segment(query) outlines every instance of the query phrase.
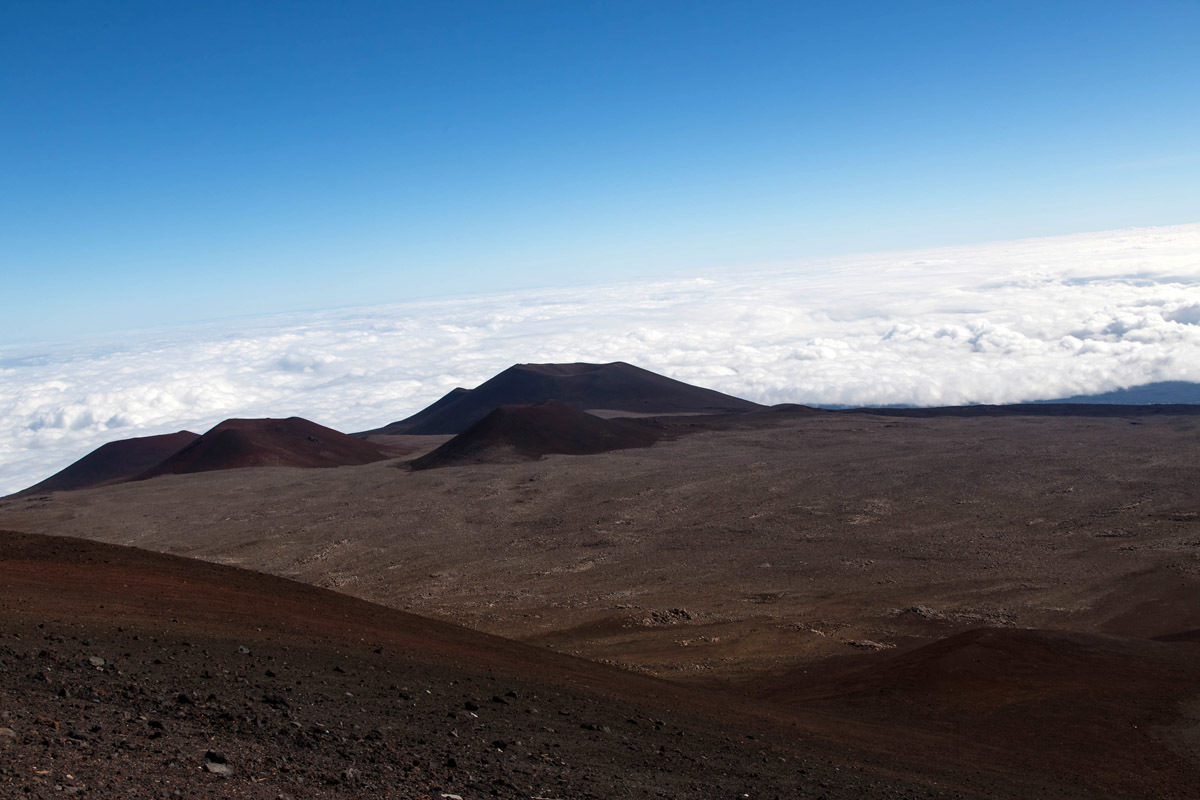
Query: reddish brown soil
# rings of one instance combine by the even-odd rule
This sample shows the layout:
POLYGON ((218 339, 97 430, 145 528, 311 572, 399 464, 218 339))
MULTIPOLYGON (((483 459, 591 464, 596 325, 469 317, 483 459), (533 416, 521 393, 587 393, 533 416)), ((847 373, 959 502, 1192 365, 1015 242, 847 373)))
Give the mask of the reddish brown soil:
MULTIPOLYGON (((1006 765, 1011 770, 1046 774, 1069 769, 1089 790, 1133 796, 1191 797, 1190 776, 1195 774, 1200 745, 1200 643, 1184 640, 1167 642, 1075 632, 985 628, 973 630, 912 649, 839 658, 754 684, 757 695, 797 708, 824 708, 833 714, 899 730, 954 733, 965 743, 987 743, 990 763, 1006 765)), ((979 757, 970 745, 962 752, 968 759, 979 757)))
POLYGON ((164 474, 183 474, 248 467, 276 466, 320 468, 366 464, 388 458, 389 454, 377 445, 297 417, 282 419, 231 419, 220 423, 187 446, 139 475, 137 479, 142 480, 164 474))
POLYGON ((183 448, 199 439, 199 435, 188 431, 181 431, 177 433, 126 439, 107 443, 54 475, 14 495, 16 496, 99 487, 132 479, 157 465, 183 448))
POLYGON ((663 436, 663 426, 650 420, 634 419, 603 419, 554 401, 548 401, 535 405, 501 406, 435 450, 410 462, 413 470, 479 463, 503 463, 522 460, 537 460, 548 454, 587 455, 622 449, 648 447, 663 436))
POLYGON ((817 740, 794 719, 732 696, 681 687, 373 605, 306 585, 225 567, 77 540, 0 532, 0 796, 276 798, 280 797, 511 798, 965 798, 1013 796, 1078 797, 1057 780, 1004 778, 989 771, 956 776, 935 763, 905 765, 817 740))
POLYGON ((698 413, 738 412, 759 409, 760 405, 711 390, 686 384, 622 362, 607 364, 520 364, 509 368, 472 390, 456 389, 427 408, 408 418, 360 435, 393 434, 458 434, 500 406, 535 404, 550 400, 581 410, 595 409, 622 410, 627 412, 664 414, 685 412, 698 413))

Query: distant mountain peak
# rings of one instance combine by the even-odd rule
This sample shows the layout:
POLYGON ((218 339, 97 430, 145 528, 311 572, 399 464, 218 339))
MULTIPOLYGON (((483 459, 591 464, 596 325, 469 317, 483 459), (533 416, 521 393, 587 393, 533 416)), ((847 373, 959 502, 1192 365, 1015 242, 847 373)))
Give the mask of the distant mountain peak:
POLYGON ((635 414, 715 413, 745 412, 761 409, 759 404, 712 390, 678 381, 618 360, 604 364, 582 362, 547 364, 522 363, 511 366, 473 390, 455 389, 431 405, 404 420, 358 435, 393 434, 459 434, 502 405, 529 405, 552 400, 577 410, 623 411, 635 414))
POLYGON ((282 466, 316 468, 367 464, 388 457, 378 446, 299 417, 288 418, 228 419, 215 426, 195 441, 139 476, 143 479, 165 474, 180 474, 257 466, 282 466))
POLYGON ((16 494, 20 496, 38 493, 93 488, 169 474, 180 474, 259 466, 324 467, 359 465, 392 457, 379 446, 295 416, 283 419, 226 419, 202 435, 186 431, 165 435, 134 438, 109 442, 51 477, 16 494))
POLYGON ((57 473, 15 495, 20 496, 58 491, 66 491, 100 487, 133 479, 185 447, 200 439, 200 435, 189 431, 180 431, 175 433, 125 439, 108 442, 57 473))

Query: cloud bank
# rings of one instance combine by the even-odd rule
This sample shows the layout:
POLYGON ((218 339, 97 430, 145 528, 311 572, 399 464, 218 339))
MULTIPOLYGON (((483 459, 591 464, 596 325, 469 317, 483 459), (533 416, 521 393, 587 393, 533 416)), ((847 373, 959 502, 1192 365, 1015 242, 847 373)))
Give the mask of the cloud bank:
POLYGON ((845 405, 1003 403, 1108 391, 1160 380, 1200 381, 1200 224, 796 263, 785 268, 708 272, 698 277, 492 295, 258 318, 126 335, 116 339, 41 348, 0 348, 0 494, 25 488, 110 440, 187 429, 202 432, 224 418, 298 415, 346 431, 372 428, 409 415, 456 386, 472 387, 515 362, 624 361, 694 383, 766 403, 789 402, 845 405))

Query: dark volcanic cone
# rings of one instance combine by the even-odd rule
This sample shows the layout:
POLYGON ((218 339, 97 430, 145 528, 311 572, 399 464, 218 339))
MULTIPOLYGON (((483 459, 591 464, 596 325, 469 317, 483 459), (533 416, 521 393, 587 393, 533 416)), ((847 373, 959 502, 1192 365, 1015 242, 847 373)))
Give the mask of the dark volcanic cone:
POLYGON ((715 413, 745 412, 763 408, 759 404, 671 379, 623 362, 606 364, 520 364, 509 368, 473 390, 455 389, 427 408, 408 418, 360 435, 391 434, 454 434, 462 432, 501 405, 536 404, 550 399, 578 410, 615 410, 638 414, 715 413))
POLYGON ((430 453, 412 462, 413 469, 482 463, 499 463, 523 460, 536 460, 547 454, 586 455, 627 448, 648 447, 660 438, 661 430, 654 422, 631 419, 603 419, 554 401, 548 401, 535 405, 506 405, 496 409, 463 432, 430 453))
POLYGON ((14 496, 99 487, 132 479, 200 438, 198 434, 186 431, 176 433, 126 439, 107 443, 57 473, 14 496))
POLYGON ((318 468, 365 464, 390 457, 376 445, 298 417, 284 419, 231 419, 220 423, 187 446, 138 476, 139 480, 165 474, 180 474, 247 467, 276 466, 318 468))

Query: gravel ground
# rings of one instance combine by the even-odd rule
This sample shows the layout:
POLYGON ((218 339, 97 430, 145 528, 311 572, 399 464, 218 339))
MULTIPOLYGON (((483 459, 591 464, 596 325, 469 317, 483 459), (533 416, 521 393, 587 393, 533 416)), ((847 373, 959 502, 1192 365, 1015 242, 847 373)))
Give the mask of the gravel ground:
POLYGON ((205 797, 590 798, 959 798, 1003 796, 1013 784, 997 777, 948 780, 934 769, 897 772, 894 765, 812 743, 788 725, 715 693, 688 689, 395 612, 312 587, 213 565, 78 541, 5 534, 0 536, 0 727, 0 797, 205 797))

